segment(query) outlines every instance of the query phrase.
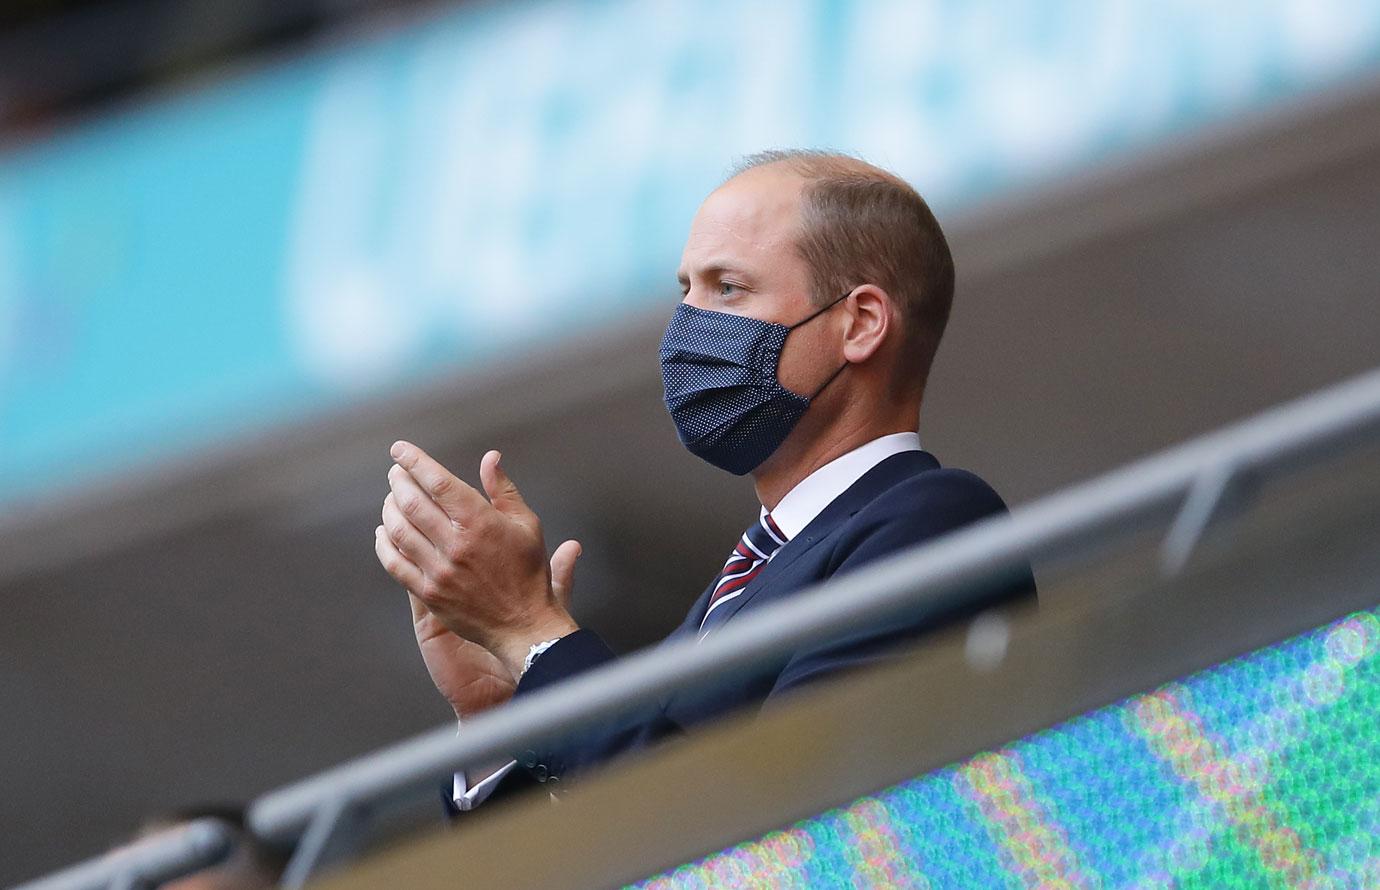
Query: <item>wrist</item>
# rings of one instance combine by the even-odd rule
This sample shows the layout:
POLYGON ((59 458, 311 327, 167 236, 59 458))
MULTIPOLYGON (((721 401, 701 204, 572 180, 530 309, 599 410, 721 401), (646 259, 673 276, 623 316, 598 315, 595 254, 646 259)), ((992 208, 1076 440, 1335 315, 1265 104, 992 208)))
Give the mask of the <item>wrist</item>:
POLYGON ((532 647, 541 643, 562 638, 579 629, 578 625, 567 615, 555 615, 506 636, 496 644, 493 653, 511 672, 515 679, 520 679, 523 673, 528 655, 532 647))

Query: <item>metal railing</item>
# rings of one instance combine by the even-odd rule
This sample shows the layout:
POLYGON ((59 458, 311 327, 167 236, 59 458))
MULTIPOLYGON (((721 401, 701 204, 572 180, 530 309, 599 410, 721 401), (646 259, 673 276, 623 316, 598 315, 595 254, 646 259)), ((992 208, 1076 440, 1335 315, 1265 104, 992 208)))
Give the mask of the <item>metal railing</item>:
POLYGON ((21 885, 14 890, 142 890, 219 863, 229 856, 236 840, 236 831, 221 820, 205 818, 154 835, 99 857, 48 876, 38 881, 21 885))
MULTIPOLYGON (((419 796, 433 797, 437 782, 454 771, 559 737, 677 690, 750 669, 793 651, 918 610, 946 611, 963 605, 984 583, 1033 559, 1064 555, 1166 521, 1170 524, 1161 549, 1161 571, 1168 576, 1180 572, 1225 500, 1247 478, 1255 481, 1306 465, 1360 443, 1380 440, 1380 368, 1094 479, 889 558, 736 621, 698 643, 691 640, 638 653, 482 715, 458 735, 449 724, 264 795, 251 807, 249 825, 266 842, 297 846, 282 883, 299 888, 320 869, 353 854, 378 811, 419 796)), ((34 887, 116 887, 116 871, 80 884, 39 882, 34 887)))

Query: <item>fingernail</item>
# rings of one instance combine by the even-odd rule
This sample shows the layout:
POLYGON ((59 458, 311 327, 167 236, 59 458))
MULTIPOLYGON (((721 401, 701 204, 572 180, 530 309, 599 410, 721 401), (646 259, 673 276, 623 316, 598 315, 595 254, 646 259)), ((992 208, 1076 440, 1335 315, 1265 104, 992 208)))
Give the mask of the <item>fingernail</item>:
POLYGON ((400 441, 393 444, 390 450, 390 456, 394 459, 400 459, 404 452, 404 443, 400 441))

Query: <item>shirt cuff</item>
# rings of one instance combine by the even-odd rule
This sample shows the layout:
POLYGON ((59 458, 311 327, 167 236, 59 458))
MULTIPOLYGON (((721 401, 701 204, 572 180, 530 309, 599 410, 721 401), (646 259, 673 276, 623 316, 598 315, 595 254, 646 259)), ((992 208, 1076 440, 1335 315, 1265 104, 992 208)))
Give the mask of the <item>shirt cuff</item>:
POLYGON ((502 779, 517 765, 517 761, 513 760, 504 765, 482 781, 472 787, 468 786, 465 771, 454 773, 453 800, 459 811, 469 811, 481 804, 489 797, 502 779))

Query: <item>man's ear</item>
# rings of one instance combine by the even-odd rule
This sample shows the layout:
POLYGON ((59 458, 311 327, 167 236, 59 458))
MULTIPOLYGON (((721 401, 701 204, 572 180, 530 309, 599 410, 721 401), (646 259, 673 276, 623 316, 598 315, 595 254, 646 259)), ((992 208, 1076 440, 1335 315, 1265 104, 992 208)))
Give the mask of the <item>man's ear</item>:
POLYGON ((868 284, 856 287, 845 302, 850 320, 845 335, 843 356, 848 362, 859 363, 867 362, 882 346, 895 322, 892 300, 885 290, 875 285, 868 284))

